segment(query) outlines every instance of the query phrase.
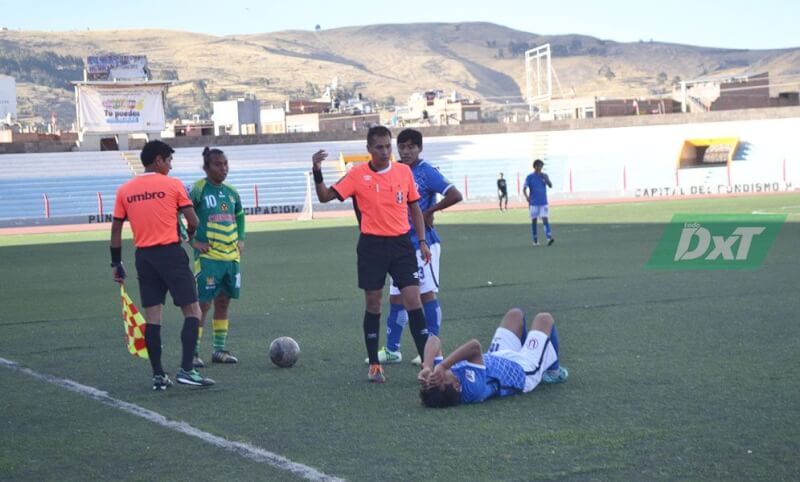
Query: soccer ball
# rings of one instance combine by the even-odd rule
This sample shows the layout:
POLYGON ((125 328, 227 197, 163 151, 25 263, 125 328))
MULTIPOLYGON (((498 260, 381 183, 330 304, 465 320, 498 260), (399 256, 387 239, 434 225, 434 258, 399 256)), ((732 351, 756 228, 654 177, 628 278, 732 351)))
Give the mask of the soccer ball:
POLYGON ((287 368, 293 366, 296 362, 300 353, 300 349, 298 344, 293 338, 286 336, 282 336, 272 341, 269 348, 269 355, 272 362, 277 366, 283 368, 287 368))

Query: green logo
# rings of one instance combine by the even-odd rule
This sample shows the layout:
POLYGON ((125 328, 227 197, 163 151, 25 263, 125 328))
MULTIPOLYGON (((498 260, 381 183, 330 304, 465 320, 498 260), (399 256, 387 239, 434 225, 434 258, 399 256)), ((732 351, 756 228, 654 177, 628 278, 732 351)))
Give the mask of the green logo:
POLYGON ((761 265, 787 216, 782 214, 775 215, 719 214, 710 215, 694 214, 676 214, 666 229, 647 266, 652 269, 756 269, 761 265))

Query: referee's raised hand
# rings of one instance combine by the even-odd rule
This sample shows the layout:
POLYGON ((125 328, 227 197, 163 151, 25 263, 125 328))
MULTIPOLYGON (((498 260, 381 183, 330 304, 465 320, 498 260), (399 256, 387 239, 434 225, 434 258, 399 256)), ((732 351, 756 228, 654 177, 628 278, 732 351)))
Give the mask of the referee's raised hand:
POLYGON ((321 149, 313 154, 312 159, 313 164, 312 165, 313 170, 317 171, 321 170, 321 163, 326 159, 328 155, 326 151, 321 149))

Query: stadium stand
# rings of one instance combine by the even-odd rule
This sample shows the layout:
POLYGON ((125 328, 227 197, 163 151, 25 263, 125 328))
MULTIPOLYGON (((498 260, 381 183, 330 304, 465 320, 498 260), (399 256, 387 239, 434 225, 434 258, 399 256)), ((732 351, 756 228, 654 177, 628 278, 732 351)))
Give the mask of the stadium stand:
MULTIPOLYGON (((577 130, 473 135, 424 138, 423 155, 463 192, 467 202, 494 202, 496 198, 496 178, 501 171, 509 182, 509 194, 512 200, 521 200, 519 187, 529 172, 533 158, 544 158, 545 168, 554 183, 551 199, 576 198, 592 199, 635 195, 637 190, 679 186, 706 185, 718 189, 721 184, 765 182, 800 183, 798 126, 797 118, 577 130), (687 139, 707 139, 736 138, 739 146, 714 155, 725 155, 732 161, 725 163, 702 162, 684 169, 676 162, 687 139)), ((9 220, 39 220, 44 217, 43 195, 47 195, 50 202, 50 216, 54 218, 87 217, 98 213, 97 192, 103 197, 105 215, 112 213, 116 188, 132 176, 133 152, 81 152, 45 154, 9 154, 0 156, 0 226, 12 224, 9 220)), ((257 190, 259 207, 275 213, 297 212, 305 204, 310 155, 318 149, 327 150, 329 158, 322 167, 327 181, 334 182, 346 171, 339 159, 341 154, 354 155, 366 152, 365 141, 340 141, 275 144, 222 146, 230 161, 229 183, 239 190, 245 208, 255 208, 257 190)), ((176 149, 172 174, 188 185, 203 176, 201 147, 176 149)), ((318 204, 312 194, 313 210, 346 210, 352 208, 349 203, 318 204)))

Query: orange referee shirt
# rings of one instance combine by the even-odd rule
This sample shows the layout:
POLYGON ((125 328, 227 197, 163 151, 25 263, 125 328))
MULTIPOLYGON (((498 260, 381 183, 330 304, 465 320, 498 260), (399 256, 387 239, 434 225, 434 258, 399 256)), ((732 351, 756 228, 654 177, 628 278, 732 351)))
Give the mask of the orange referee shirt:
POLYGON ((156 173, 145 173, 134 178, 119 187, 116 196, 114 211, 114 218, 120 220, 126 219, 130 222, 133 233, 135 247, 140 248, 171 244, 179 242, 178 213, 180 208, 191 207, 192 203, 183 184, 179 179, 156 173))
POLYGON ((409 232, 408 211, 408 204, 420 199, 411 169, 403 163, 393 162, 384 170, 377 172, 373 170, 368 162, 354 167, 340 180, 332 186, 342 199, 353 197, 360 214, 360 229, 362 233, 381 236, 398 236, 409 232))

